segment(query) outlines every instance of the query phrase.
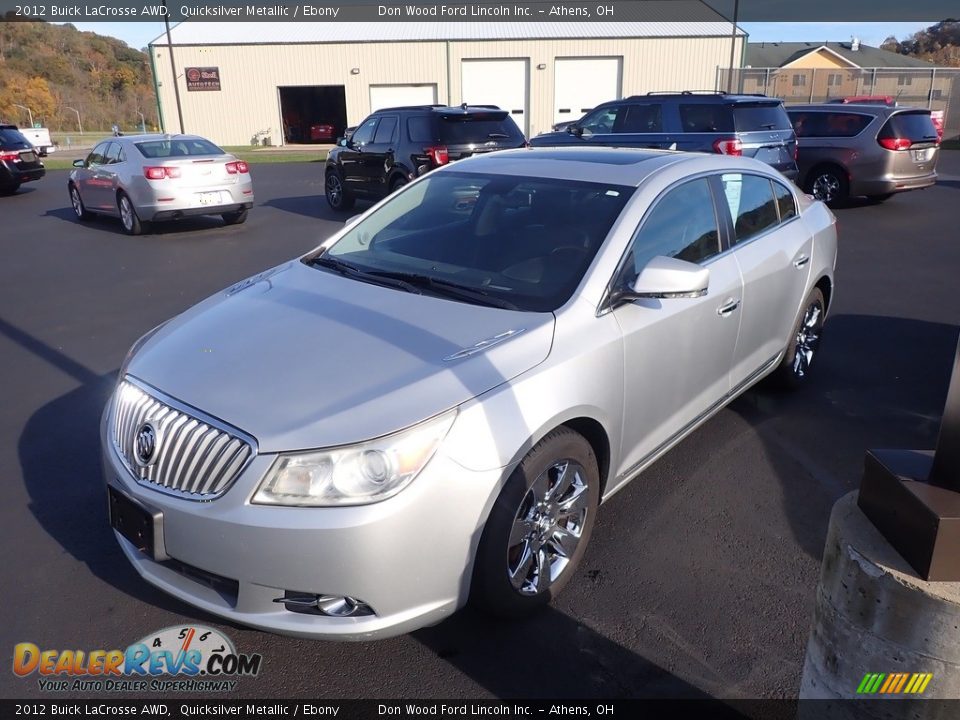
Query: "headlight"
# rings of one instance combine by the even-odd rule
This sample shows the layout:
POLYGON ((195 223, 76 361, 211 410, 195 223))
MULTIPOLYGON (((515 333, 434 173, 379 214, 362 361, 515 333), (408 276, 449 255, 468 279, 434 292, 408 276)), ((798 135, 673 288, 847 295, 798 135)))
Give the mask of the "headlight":
POLYGON ((400 432, 361 444, 311 452, 280 455, 265 476, 253 498, 252 503, 291 506, 338 506, 367 504, 382 501, 400 492, 415 478, 431 459, 450 428, 457 413, 454 409, 400 432))

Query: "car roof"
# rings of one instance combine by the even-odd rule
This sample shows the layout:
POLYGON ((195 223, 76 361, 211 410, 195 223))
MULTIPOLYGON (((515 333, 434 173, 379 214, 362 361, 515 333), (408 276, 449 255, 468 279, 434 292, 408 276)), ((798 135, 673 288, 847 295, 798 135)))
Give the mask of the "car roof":
POLYGON ((585 182, 637 187, 664 168, 684 164, 688 165, 690 174, 701 172, 716 172, 725 170, 770 171, 770 167, 753 159, 705 153, 692 153, 664 150, 597 146, 588 148, 578 147, 542 147, 521 148, 477 155, 445 166, 432 172, 472 172, 567 180, 574 178, 585 182))
POLYGON ((500 107, 496 105, 469 105, 465 104, 458 106, 450 106, 439 104, 431 105, 415 105, 381 108, 370 114, 373 115, 386 112, 414 111, 417 112, 435 112, 440 114, 461 113, 466 114, 476 112, 480 113, 491 110, 502 111, 500 107))
POLYGON ((680 91, 678 92, 650 92, 646 94, 628 96, 625 100, 633 102, 646 102, 652 100, 664 101, 669 100, 676 100, 685 103, 720 104, 760 103, 781 104, 782 99, 759 94, 730 94, 722 92, 703 91, 703 92, 680 91))
POLYGON ((929 111, 928 108, 909 106, 890 106, 868 103, 824 103, 820 104, 791 105, 786 107, 788 113, 800 111, 823 111, 836 113, 853 112, 858 112, 862 114, 887 115, 897 114, 906 111, 929 111))

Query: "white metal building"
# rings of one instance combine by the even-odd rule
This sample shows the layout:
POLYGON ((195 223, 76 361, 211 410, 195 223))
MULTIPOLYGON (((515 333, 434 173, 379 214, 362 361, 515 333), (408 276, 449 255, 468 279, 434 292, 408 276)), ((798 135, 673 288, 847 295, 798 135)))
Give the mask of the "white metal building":
MULTIPOLYGON (((171 32, 185 129, 226 145, 245 145, 258 137, 274 145, 309 141, 311 128, 320 123, 334 125, 339 135, 345 126, 358 124, 372 109, 403 104, 494 104, 508 110, 528 137, 550 129, 554 122, 576 119, 600 102, 649 91, 713 89, 718 67, 729 67, 731 52, 731 24, 723 22, 365 22, 297 23, 183 22, 171 32)), ((165 34, 150 44, 162 121, 167 132, 179 130, 168 44, 165 34)), ((745 35, 739 31, 734 46, 734 59, 740 63, 745 35)))

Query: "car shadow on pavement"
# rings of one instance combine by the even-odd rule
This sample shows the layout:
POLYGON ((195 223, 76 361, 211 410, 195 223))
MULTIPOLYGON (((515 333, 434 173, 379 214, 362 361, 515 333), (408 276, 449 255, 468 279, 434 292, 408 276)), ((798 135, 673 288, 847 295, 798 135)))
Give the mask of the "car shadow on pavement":
MULTIPOLYGON (((29 500, 29 509, 43 529, 68 553, 86 566, 95 576, 123 593, 177 615, 211 622, 213 617, 157 590, 140 578, 123 554, 109 525, 100 451, 99 427, 101 414, 115 383, 116 372, 98 375, 39 340, 0 320, 0 334, 77 380, 80 386, 37 409, 26 423, 18 442, 18 455, 29 500)), ((216 622, 231 624, 217 617, 216 622)))
POLYGON ((830 318, 826 324, 822 348, 806 385, 795 393, 784 393, 763 384, 738 399, 729 407, 750 424, 764 445, 766 458, 782 491, 783 509, 797 544, 819 563, 825 541, 830 509, 835 501, 860 485, 865 451, 876 448, 934 448, 936 441, 957 342, 957 327, 913 319, 847 314, 830 318), (789 428, 780 420, 789 416, 789 428))
POLYGON ((302 215, 307 217, 335 222, 343 222, 354 215, 362 212, 364 208, 359 209, 356 213, 335 211, 329 207, 321 189, 320 193, 303 196, 283 197, 273 198, 262 204, 286 212, 302 215))
MULTIPOLYGON (((152 223, 141 237, 148 237, 152 235, 175 235, 199 231, 208 231, 212 229, 229 227, 234 230, 237 226, 227 226, 219 216, 196 216, 173 221, 152 223)), ((122 235, 126 234, 118 218, 106 216, 95 216, 89 220, 81 222, 77 218, 71 206, 48 210, 44 213, 44 217, 52 217, 75 225, 122 235)))

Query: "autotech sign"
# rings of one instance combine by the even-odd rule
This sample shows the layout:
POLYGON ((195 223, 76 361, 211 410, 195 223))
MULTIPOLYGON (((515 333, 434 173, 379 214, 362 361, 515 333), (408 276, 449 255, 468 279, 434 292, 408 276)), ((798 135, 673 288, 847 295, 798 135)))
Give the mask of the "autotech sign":
POLYGON ((185 72, 186 82, 188 91, 221 91, 219 67, 186 67, 185 72))

